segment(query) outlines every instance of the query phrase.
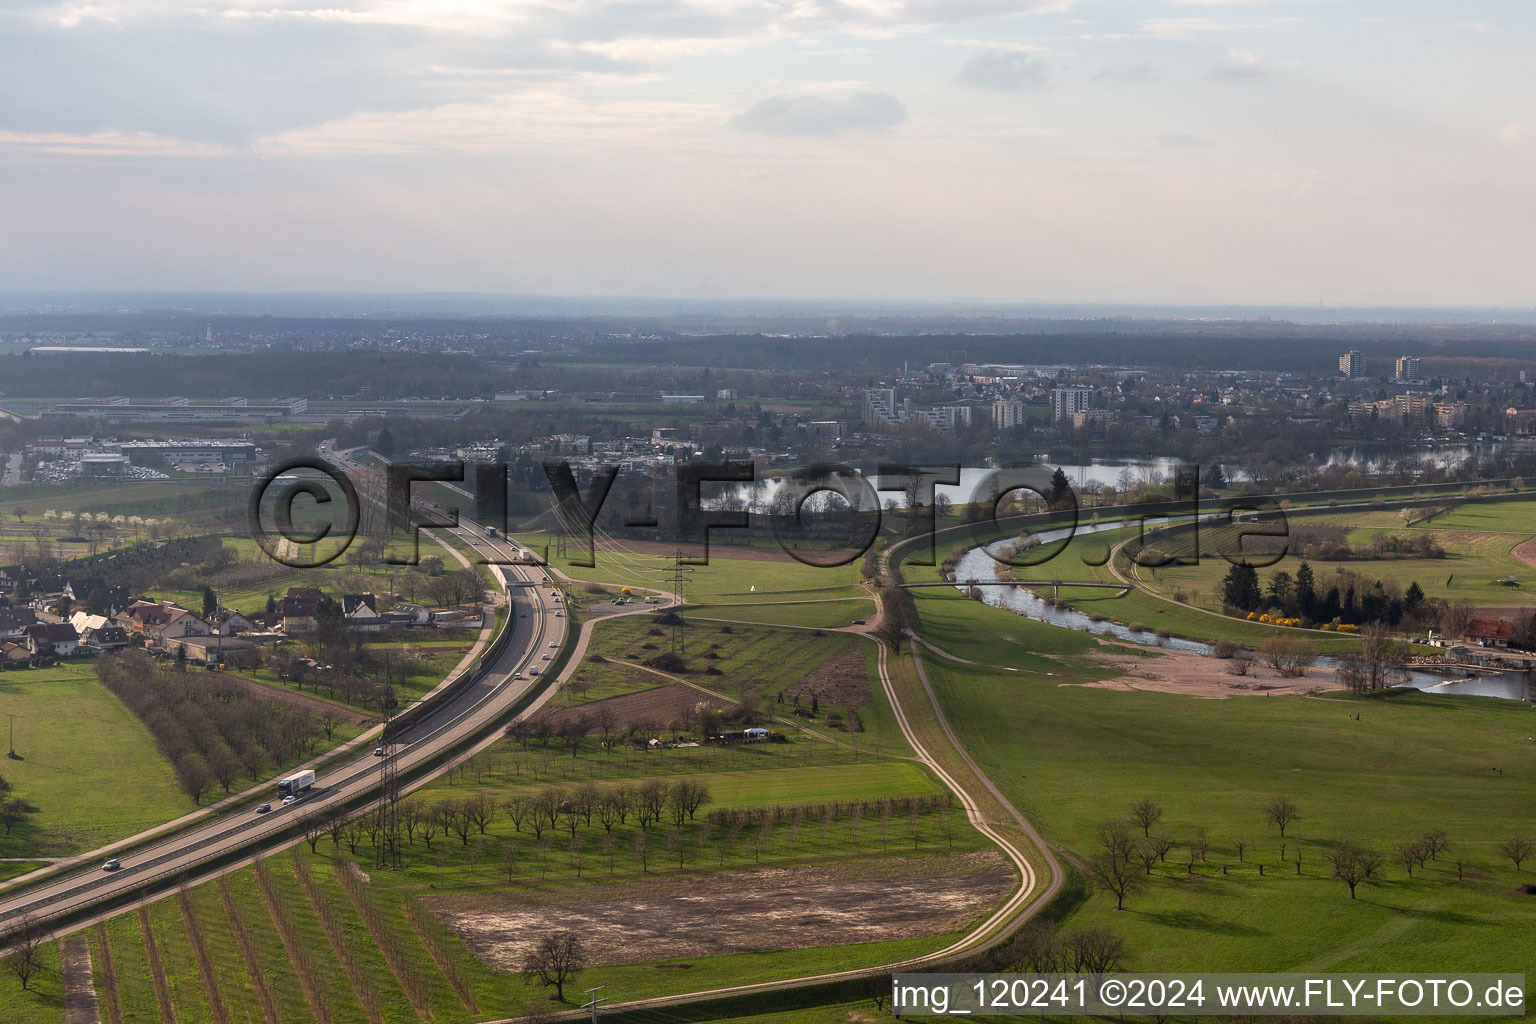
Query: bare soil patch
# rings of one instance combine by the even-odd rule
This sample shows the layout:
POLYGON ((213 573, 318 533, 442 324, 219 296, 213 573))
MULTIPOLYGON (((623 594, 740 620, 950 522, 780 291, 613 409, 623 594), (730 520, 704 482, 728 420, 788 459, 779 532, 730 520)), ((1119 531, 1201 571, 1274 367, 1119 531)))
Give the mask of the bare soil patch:
POLYGON ((98 999, 94 985, 91 955, 83 934, 77 934, 64 939, 60 944, 61 963, 64 995, 65 1024, 99 1024, 100 1016, 98 999))
POLYGON ((1093 660, 1116 671, 1116 677, 1094 682, 1061 684, 1120 690, 1143 690, 1217 699, 1246 695, 1305 695, 1324 690, 1340 689, 1333 668, 1309 667, 1306 675, 1298 678, 1285 678, 1269 667, 1254 663, 1246 677, 1233 676, 1228 670, 1229 661, 1182 651, 1167 650, 1145 657, 1095 653, 1093 660))
POLYGON ((865 661, 865 653, 861 645, 850 644, 847 648, 824 661, 792 686, 784 690, 786 699, 797 696, 808 705, 813 694, 820 703, 841 706, 861 707, 869 705, 871 696, 865 661))
POLYGON ((714 875, 687 874, 647 882, 565 889, 426 897, 424 903, 495 971, 515 972, 524 953, 547 932, 552 919, 581 934, 594 964, 643 963, 660 960, 853 944, 943 933, 959 929, 1002 900, 1014 888, 1014 872, 995 850, 955 857, 892 859, 837 866, 819 866, 714 875))
POLYGON ((556 730, 569 721, 583 719, 592 724, 600 714, 612 713, 616 729, 664 729, 679 721, 693 720, 697 705, 704 703, 717 707, 723 704, 721 700, 709 697, 697 690, 680 682, 636 692, 563 708, 547 710, 538 716, 539 721, 548 721, 556 730))

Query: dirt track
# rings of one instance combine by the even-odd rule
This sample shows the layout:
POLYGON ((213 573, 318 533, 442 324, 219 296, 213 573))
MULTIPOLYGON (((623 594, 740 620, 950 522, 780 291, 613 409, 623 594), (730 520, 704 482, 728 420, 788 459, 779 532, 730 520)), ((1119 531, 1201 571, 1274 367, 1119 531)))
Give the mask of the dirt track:
POLYGON ((891 859, 840 866, 821 866, 714 875, 687 873, 636 884, 494 894, 432 897, 423 902, 495 970, 512 972, 533 942, 546 933, 552 917, 582 935, 593 964, 640 963, 670 959, 854 944, 959 930, 1004 898, 1016 884, 1012 869, 999 854, 990 851, 946 858, 891 859))
POLYGON ((1536 567, 1536 537, 1533 537, 1516 545, 1510 549, 1510 554, 1518 560, 1532 567, 1536 567))

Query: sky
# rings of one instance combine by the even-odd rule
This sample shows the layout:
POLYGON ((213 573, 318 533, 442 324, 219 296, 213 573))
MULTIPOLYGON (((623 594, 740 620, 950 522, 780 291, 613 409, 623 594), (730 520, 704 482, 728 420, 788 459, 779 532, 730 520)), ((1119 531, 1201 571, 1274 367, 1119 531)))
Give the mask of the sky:
POLYGON ((961 301, 1536 306, 1536 63, 1536 6, 1520 0, 568 0, 3 0, 0 20, 0 290, 455 291, 556 295, 961 301))

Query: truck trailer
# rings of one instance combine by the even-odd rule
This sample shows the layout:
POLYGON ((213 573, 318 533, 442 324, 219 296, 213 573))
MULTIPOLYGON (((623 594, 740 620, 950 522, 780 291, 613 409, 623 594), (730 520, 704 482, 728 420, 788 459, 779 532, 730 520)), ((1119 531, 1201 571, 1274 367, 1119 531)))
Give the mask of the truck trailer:
POLYGON ((293 774, 279 781, 277 785, 278 792, 285 796, 297 796, 309 790, 314 784, 316 778, 314 770, 304 770, 293 774))

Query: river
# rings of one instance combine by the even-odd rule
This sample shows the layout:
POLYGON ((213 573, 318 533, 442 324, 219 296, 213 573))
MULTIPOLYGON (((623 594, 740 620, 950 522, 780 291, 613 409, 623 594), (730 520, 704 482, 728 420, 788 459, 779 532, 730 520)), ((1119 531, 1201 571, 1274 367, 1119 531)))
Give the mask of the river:
MULTIPOLYGON (((1151 633, 1134 631, 1106 620, 1095 621, 1086 614, 1072 609, 1058 608, 1022 587, 989 586, 980 588, 983 600, 987 603, 1051 625, 1143 644, 1155 641, 1151 633)), ((1530 701, 1536 700, 1536 690, 1528 673, 1497 673, 1471 678, 1451 678, 1435 673, 1414 671, 1405 685, 1426 693, 1481 696, 1530 701)), ((972 548, 962 555, 955 567, 956 588, 964 590, 964 581, 986 582, 999 580, 996 560, 990 552, 1010 541, 1005 538, 986 547, 972 548)), ((1212 651, 1210 645, 1177 637, 1155 642, 1166 648, 1206 655, 1212 651)), ((1086 534, 1119 528, 1119 523, 1081 524, 1075 533, 1086 534)), ((1042 544, 1066 537, 1066 529, 1039 533, 1042 544)), ((1319 664, 1332 665, 1331 659, 1323 658, 1319 664)))

